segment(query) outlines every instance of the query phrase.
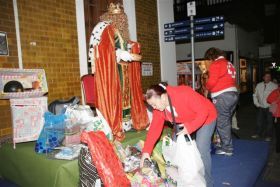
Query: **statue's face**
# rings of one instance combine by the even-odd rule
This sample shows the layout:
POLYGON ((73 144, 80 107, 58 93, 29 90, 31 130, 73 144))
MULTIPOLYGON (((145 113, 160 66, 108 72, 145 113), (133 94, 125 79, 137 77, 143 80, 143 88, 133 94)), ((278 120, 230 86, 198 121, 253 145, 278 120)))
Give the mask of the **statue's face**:
POLYGON ((101 21, 111 21, 113 25, 120 33, 124 40, 128 41, 129 39, 128 22, 128 20, 126 14, 123 12, 122 12, 118 14, 110 14, 107 12, 108 13, 104 13, 100 18, 101 21))

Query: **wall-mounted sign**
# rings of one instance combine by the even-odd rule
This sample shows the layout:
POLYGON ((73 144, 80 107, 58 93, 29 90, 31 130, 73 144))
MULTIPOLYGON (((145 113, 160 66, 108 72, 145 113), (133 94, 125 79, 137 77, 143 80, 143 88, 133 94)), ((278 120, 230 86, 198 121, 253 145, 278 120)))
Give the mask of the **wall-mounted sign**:
POLYGON ((193 2, 188 2, 187 5, 187 13, 189 17, 191 16, 195 16, 196 14, 196 10, 195 1, 191 1, 193 2))
POLYGON ((247 68, 247 63, 246 59, 240 59, 240 68, 247 68))
POLYGON ((0 55, 3 56, 7 56, 9 55, 8 44, 7 37, 7 33, 5 32, 1 32, 0 30, 0 55))
POLYGON ((153 76, 153 67, 152 63, 148 62, 143 62, 142 65, 142 76, 153 76))

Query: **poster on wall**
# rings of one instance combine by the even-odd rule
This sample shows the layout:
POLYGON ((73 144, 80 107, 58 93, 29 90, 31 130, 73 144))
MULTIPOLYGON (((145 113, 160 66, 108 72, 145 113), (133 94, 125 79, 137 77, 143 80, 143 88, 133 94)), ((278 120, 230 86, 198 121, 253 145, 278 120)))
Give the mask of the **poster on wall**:
POLYGON ((246 59, 240 59, 240 68, 247 68, 247 64, 246 59))
POLYGON ((9 55, 8 44, 7 37, 7 33, 5 32, 1 32, 0 30, 0 56, 7 56, 9 55))
POLYGON ((148 62, 143 62, 142 65, 142 76, 153 76, 153 67, 152 63, 148 62))

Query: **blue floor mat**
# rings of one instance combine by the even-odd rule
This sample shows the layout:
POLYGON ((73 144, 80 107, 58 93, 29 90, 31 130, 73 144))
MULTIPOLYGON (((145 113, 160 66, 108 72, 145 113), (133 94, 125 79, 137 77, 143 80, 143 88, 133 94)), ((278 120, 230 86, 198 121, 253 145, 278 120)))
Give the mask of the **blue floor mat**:
POLYGON ((6 180, 0 179, 0 187, 20 187, 15 184, 6 180))
POLYGON ((234 145, 234 155, 230 157, 226 156, 218 155, 213 155, 212 158, 213 162, 212 167, 214 182, 214 187, 223 187, 227 186, 236 187, 253 187, 267 162, 269 150, 269 143, 262 141, 252 141, 246 140, 234 139, 233 143, 234 145))

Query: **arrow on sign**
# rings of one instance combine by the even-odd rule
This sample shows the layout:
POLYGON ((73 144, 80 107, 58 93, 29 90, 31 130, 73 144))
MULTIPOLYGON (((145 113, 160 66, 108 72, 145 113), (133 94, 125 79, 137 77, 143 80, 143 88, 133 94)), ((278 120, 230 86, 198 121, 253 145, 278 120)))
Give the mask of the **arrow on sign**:
MULTIPOLYGON (((214 31, 210 31, 195 33, 195 39, 208 38, 215 37, 219 37, 224 35, 224 31, 222 30, 218 30, 214 31)), ((169 36, 165 37, 165 42, 169 42, 185 40, 189 40, 191 36, 190 34, 183 34, 181 35, 169 36)))
MULTIPOLYGON (((194 27, 194 29, 196 32, 200 32, 205 31, 214 30, 223 29, 224 27, 224 23, 215 23, 213 24, 199 25, 194 27)), ((176 35, 190 33, 190 28, 188 27, 184 27, 180 28, 177 28, 169 30, 164 31, 164 34, 165 36, 176 35)))
MULTIPOLYGON (((224 16, 215 16, 211 17, 201 18, 194 19, 194 24, 205 24, 219 22, 224 22, 224 16)), ((168 29, 180 27, 188 27, 190 25, 190 21, 188 20, 184 21, 180 21, 178 22, 168 23, 164 24, 164 29, 168 29)))

